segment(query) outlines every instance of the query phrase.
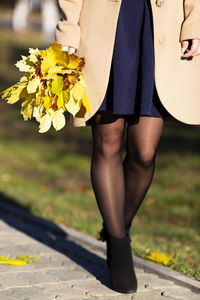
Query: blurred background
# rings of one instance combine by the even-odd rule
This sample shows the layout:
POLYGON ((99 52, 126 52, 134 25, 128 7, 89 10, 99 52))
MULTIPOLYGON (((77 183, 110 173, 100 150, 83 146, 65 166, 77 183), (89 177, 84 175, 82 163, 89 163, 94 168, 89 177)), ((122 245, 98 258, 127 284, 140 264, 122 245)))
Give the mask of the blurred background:
MULTIPOLYGON (((97 208, 90 181, 90 159, 92 151, 91 134, 90 127, 72 128, 67 127, 58 132, 52 130, 44 134, 38 134, 38 125, 33 121, 24 122, 20 112, 20 104, 9 105, 0 100, 0 200, 19 206, 40 217, 57 223, 61 223, 91 235, 98 237, 98 232, 101 228, 101 218, 97 208)), ((169 254, 174 253, 174 258, 169 267, 200 280, 200 146, 200 126, 190 126, 174 121, 167 121, 165 125, 157 157, 157 166, 153 183, 134 221, 131 232, 133 252, 143 258, 151 250, 156 250, 169 254)), ((29 47, 42 49, 48 47, 48 42, 54 40, 54 30, 59 17, 59 12, 57 1, 51 0, 10 0, 0 1, 0 92, 17 82, 21 76, 14 64, 20 59, 22 55, 27 55, 29 47)))

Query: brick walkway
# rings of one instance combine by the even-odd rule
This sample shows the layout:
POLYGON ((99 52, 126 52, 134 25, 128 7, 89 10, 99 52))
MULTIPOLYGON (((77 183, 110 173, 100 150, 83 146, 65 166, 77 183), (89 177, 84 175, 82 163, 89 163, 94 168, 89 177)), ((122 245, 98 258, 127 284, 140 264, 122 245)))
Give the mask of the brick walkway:
POLYGON ((110 289, 108 272, 106 267, 105 258, 105 243, 101 242, 60 225, 56 225, 41 219, 12 206, 0 202, 0 255, 9 256, 13 258, 21 254, 27 254, 31 256, 40 256, 40 260, 24 266, 16 266, 0 265, 0 300, 48 300, 55 299, 59 300, 72 299, 76 300, 81 299, 96 300, 94 299, 107 300, 111 299, 116 300, 130 299, 137 300, 171 300, 175 299, 192 300, 200 300, 200 282, 191 279, 161 266, 151 267, 157 264, 143 260, 134 256, 139 287, 137 293, 126 295, 120 294, 110 289), (170 274, 172 274, 179 274, 176 276, 170 274))

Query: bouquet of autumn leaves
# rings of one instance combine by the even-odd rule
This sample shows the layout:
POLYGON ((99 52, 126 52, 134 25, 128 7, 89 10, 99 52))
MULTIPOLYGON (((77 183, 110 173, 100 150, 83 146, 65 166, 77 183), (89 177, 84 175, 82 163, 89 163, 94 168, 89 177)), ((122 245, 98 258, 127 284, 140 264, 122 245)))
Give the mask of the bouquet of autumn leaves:
POLYGON ((84 80, 84 74, 81 72, 85 65, 85 58, 78 57, 74 54, 68 54, 68 52, 62 50, 61 44, 57 42, 49 43, 49 48, 45 50, 33 49, 29 49, 29 56, 22 56, 22 59, 15 64, 21 72, 26 72, 25 76, 21 77, 19 82, 2 92, 2 98, 12 105, 21 99, 21 113, 25 121, 34 117, 40 123, 39 128, 39 132, 42 133, 48 131, 52 124, 56 130, 62 129, 65 125, 65 119, 64 112, 68 110, 74 117, 78 112, 82 117, 86 112, 90 111, 90 104, 84 91, 86 84, 84 80))

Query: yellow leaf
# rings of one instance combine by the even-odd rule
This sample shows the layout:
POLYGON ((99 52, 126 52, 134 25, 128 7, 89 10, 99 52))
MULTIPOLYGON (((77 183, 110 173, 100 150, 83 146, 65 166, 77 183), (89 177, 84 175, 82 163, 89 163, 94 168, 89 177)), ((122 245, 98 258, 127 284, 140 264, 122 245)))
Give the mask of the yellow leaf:
POLYGON ((63 67, 67 67, 69 60, 69 55, 67 51, 63 51, 62 48, 61 44, 57 42, 53 42, 55 43, 49 43, 50 45, 49 50, 54 52, 55 56, 56 56, 57 64, 63 66, 63 67))
POLYGON ((31 119, 33 112, 33 106, 32 108, 31 104, 29 104, 21 110, 21 114, 22 114, 25 121, 28 121, 26 120, 31 119))
POLYGON ((69 62, 67 66, 67 68, 72 69, 74 70, 78 68, 81 69, 82 69, 85 64, 85 58, 78 57, 78 56, 74 54, 70 54, 69 57, 69 62))
POLYGON ((37 54, 41 51, 37 48, 33 49, 34 48, 29 48, 29 53, 32 54, 37 54))
POLYGON ((9 97, 9 96, 12 91, 16 91, 14 90, 19 86, 16 85, 14 85, 8 88, 2 92, 2 98, 4 99, 5 97, 5 99, 9 97))
POLYGON ((39 92, 36 97, 36 105, 39 106, 43 101, 43 97, 45 97, 45 90, 46 88, 42 85, 39 90, 39 92))
POLYGON ((27 262, 23 261, 16 259, 9 258, 2 256, 0 256, 0 264, 6 264, 10 265, 21 266, 26 265, 26 263, 27 262))
POLYGON ((57 73, 63 74, 61 73, 63 73, 62 69, 63 71, 63 67, 61 66, 55 66, 50 68, 49 68, 48 72, 43 78, 48 80, 55 79, 57 75, 57 73))
POLYGON ((27 254, 24 254, 17 256, 17 259, 26 263, 31 263, 35 261, 37 261, 41 258, 39 257, 33 257, 27 255, 27 254))
POLYGON ((35 104, 35 100, 34 95, 36 94, 27 94, 27 96, 25 100, 23 102, 21 106, 22 106, 21 113, 23 116, 25 121, 26 121, 32 117, 33 113, 33 108, 35 104))
POLYGON ((81 80, 79 82, 85 87, 86 87, 86 83, 84 79, 84 74, 82 73, 80 73, 79 79, 81 80))
POLYGON ((45 96, 44 96, 42 100, 43 100, 43 104, 45 109, 47 110, 51 107, 53 99, 47 95, 45 96))
POLYGON ((44 115, 40 120, 39 133, 43 133, 48 131, 50 129, 51 125, 51 118, 49 114, 48 113, 44 115))
POLYGON ((63 98, 64 104, 68 103, 68 102, 70 98, 70 91, 68 90, 64 91, 63 92, 63 98))
POLYGON ((65 107, 64 106, 64 101, 63 92, 61 92, 58 96, 57 103, 57 105, 58 109, 65 107))
POLYGON ((32 67, 26 63, 27 62, 23 59, 19 61, 17 61, 17 63, 15 65, 20 71, 25 72, 29 72, 30 71, 32 67))
POLYGON ((27 76, 22 76, 20 80, 20 82, 24 82, 28 81, 28 80, 27 76))
POLYGON ((51 108, 48 110, 48 113, 52 121, 53 121, 53 119, 55 115, 55 110, 51 108))
MULTIPOLYGON (((1 92, 2 96, 2 98, 6 100, 6 99, 10 97, 12 93, 16 91, 17 89, 21 87, 25 87, 26 86, 26 82, 19 82, 17 83, 12 86, 1 92)), ((21 98, 21 95, 20 96, 21 98)))
POLYGON ((85 107, 87 112, 89 112, 91 110, 91 106, 89 102, 88 103, 88 98, 85 92, 84 91, 83 96, 82 102, 84 107, 85 107))
POLYGON ((150 251, 151 253, 151 255, 150 256, 146 255, 145 257, 153 261, 164 264, 164 265, 168 265, 169 263, 172 259, 174 255, 175 254, 167 255, 164 253, 157 251, 152 251, 154 250, 150 251))
POLYGON ((52 82, 52 90, 53 94, 57 95, 61 93, 63 89, 63 77, 61 76, 57 76, 52 82))
POLYGON ((13 91, 7 99, 8 103, 13 104, 20 100, 20 95, 25 88, 25 85, 21 85, 23 86, 20 86, 13 91))
POLYGON ((72 94, 74 98, 78 101, 80 101, 82 99, 83 95, 84 89, 83 85, 78 82, 74 85, 74 88, 72 90, 72 94))
POLYGON ((39 123, 41 117, 39 113, 39 109, 36 105, 33 110, 33 117, 36 118, 36 119, 39 123))
POLYGON ((51 91, 52 88, 51 81, 46 81, 46 86, 44 88, 44 93, 45 95, 49 95, 51 91))
POLYGON ((55 66, 57 62, 55 53, 50 49, 46 49, 48 50, 42 50, 41 52, 43 60, 42 59, 41 67, 41 71, 44 76, 45 76, 49 69, 55 66))
POLYGON ((34 116, 39 123, 40 121, 40 120, 43 116, 43 111, 44 109, 43 104, 40 104, 37 108, 37 106, 34 107, 33 112, 33 118, 34 116))
POLYGON ((40 50, 36 48, 37 49, 29 48, 29 51, 30 55, 28 57, 29 61, 34 63, 38 60, 36 55, 39 54, 40 50))
POLYGON ((27 89, 28 93, 35 93, 37 89, 38 87, 39 89, 40 83, 40 78, 37 77, 33 79, 28 82, 27 89))
POLYGON ((80 107, 79 102, 75 102, 73 96, 72 97, 72 93, 70 90, 70 96, 69 100, 65 105, 66 110, 70 112, 74 117, 76 114, 80 109, 80 107))
POLYGON ((63 111, 64 110, 60 109, 56 111, 53 119, 53 127, 57 130, 58 130, 62 129, 65 125, 65 118, 63 114, 63 111))
POLYGON ((0 264, 5 264, 17 266, 23 266, 27 264, 27 263, 31 263, 40 259, 40 257, 32 257, 25 254, 21 255, 18 255, 16 259, 10 258, 0 255, 0 264))
POLYGON ((49 44, 49 48, 56 52, 57 51, 62 51, 62 45, 57 41, 56 41, 52 43, 50 41, 49 44))
POLYGON ((27 83, 25 83, 25 87, 20 94, 20 99, 24 101, 28 98, 30 98, 28 99, 34 98, 35 94, 36 93, 32 94, 28 94, 26 86, 27 83))
MULTIPOLYGON (((76 75, 68 75, 67 79, 68 79, 70 83, 76 82, 76 75)), ((73 72, 73 74, 74 74, 74 73, 73 72)), ((73 86, 74 88, 74 85, 73 86)))

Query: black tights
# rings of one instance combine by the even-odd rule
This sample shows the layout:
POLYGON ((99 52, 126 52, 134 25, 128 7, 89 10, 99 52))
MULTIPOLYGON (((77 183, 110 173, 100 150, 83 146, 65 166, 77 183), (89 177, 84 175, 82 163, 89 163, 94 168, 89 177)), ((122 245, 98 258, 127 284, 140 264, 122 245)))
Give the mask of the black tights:
POLYGON ((101 112, 94 115, 91 119, 93 142, 93 151, 91 169, 91 174, 92 184, 99 209, 108 231, 114 236, 119 237, 124 237, 126 229, 130 228, 134 217, 140 206, 151 183, 153 177, 155 165, 155 158, 157 147, 163 126, 163 118, 144 117, 142 116, 137 119, 130 115, 127 120, 126 145, 126 157, 122 160, 122 151, 125 128, 125 118, 121 115, 114 115, 109 112, 101 112))

